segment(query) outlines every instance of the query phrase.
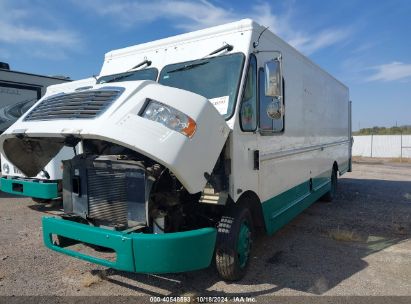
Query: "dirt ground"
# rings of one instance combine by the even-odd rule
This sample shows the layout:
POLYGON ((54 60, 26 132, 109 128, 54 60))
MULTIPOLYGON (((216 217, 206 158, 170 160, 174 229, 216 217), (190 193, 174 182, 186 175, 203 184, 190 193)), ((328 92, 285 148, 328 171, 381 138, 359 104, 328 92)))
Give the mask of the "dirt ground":
POLYGON ((225 296, 242 295, 250 296, 271 295, 411 295, 411 164, 397 163, 373 163, 361 162, 354 164, 354 172, 345 175, 339 179, 339 194, 333 203, 317 202, 275 235, 260 237, 254 244, 252 260, 248 273, 242 281, 234 283, 226 283, 220 280, 213 268, 188 273, 157 276, 127 273, 101 267, 54 252, 45 248, 42 242, 41 217, 48 214, 55 214, 59 209, 55 206, 44 206, 36 204, 29 199, 0 193, 0 295, 148 295, 152 296, 181 295, 225 296))

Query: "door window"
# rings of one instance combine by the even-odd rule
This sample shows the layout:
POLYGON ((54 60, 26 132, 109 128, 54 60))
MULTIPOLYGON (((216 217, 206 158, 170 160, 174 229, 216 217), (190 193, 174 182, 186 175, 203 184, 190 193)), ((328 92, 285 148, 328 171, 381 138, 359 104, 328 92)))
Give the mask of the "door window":
POLYGON ((250 57, 249 65, 246 78, 246 83, 244 89, 242 101, 241 106, 240 115, 241 129, 244 131, 255 131, 257 128, 257 62, 255 56, 252 54, 250 57))

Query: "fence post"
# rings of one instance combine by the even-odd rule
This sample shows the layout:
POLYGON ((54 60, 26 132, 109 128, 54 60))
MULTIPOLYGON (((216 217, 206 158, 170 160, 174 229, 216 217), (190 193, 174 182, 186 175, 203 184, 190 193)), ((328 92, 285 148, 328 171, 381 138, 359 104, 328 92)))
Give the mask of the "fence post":
POLYGON ((400 154, 400 162, 402 162, 402 157, 403 143, 403 133, 401 129, 401 144, 400 148, 401 146, 400 151, 401 151, 400 154))

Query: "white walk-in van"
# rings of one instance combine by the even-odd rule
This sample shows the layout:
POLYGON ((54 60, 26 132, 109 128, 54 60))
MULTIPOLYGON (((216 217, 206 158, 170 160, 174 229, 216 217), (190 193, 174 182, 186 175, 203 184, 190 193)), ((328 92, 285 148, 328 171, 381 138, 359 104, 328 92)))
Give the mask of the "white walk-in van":
POLYGON ((82 82, 76 87, 54 87, 54 91, 42 99, 0 137, 1 152, 27 176, 34 176, 64 147, 80 146, 81 153, 64 162, 63 183, 64 214, 60 217, 43 217, 44 242, 50 249, 78 258, 121 270, 146 273, 164 273, 188 271, 208 267, 214 257, 217 270, 225 280, 239 280, 246 272, 254 237, 259 229, 271 235, 319 198, 330 200, 335 196, 338 176, 351 169, 351 132, 349 92, 344 85, 268 30, 247 18, 241 21, 113 51, 106 54, 100 75, 82 82), (76 243, 113 250, 115 259, 72 249, 71 245, 76 243))
MULTIPOLYGON (((55 84, 70 83, 67 77, 56 76, 54 77, 34 74, 11 70, 9 64, 0 61, 0 133, 4 132, 10 126, 22 115, 29 109, 45 94, 48 87, 55 84)), ((0 179, 1 190, 8 193, 33 197, 34 200, 43 202, 58 197, 61 193, 61 182, 62 178, 61 161, 64 159, 68 159, 74 156, 72 149, 65 147, 52 159, 48 162, 36 176, 32 177, 27 177, 1 153, 1 171, 2 175, 0 179)))

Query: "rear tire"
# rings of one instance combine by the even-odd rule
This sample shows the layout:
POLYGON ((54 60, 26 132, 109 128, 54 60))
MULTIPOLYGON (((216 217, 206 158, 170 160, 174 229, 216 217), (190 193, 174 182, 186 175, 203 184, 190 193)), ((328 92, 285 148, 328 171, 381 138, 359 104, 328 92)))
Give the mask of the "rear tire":
POLYGON ((335 197, 337 190, 338 184, 338 180, 337 171, 335 167, 333 167, 331 177, 331 185, 330 189, 322 198, 322 200, 328 202, 332 202, 335 197))
POLYGON ((215 260, 216 264, 216 268, 219 274, 224 280, 235 281, 240 280, 245 274, 249 264, 253 233, 253 225, 251 213, 248 208, 243 207, 236 205, 227 214, 222 217, 218 225, 218 227, 215 260))

